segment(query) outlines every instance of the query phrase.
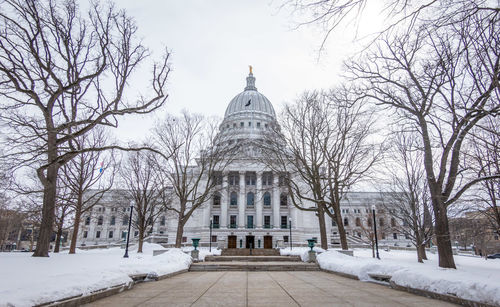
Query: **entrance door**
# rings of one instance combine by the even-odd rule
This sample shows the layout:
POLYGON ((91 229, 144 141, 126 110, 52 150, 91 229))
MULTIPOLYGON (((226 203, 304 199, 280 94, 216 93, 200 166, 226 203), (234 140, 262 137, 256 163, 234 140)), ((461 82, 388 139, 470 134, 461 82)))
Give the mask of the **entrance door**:
POLYGON ((235 236, 228 236, 228 248, 236 248, 237 246, 237 237, 235 236))
POLYGON ((249 247, 255 248, 255 242, 254 238, 256 237, 253 236, 246 236, 246 248, 251 248, 249 247))
POLYGON ((272 236, 264 236, 264 248, 267 249, 271 249, 272 247, 272 236))

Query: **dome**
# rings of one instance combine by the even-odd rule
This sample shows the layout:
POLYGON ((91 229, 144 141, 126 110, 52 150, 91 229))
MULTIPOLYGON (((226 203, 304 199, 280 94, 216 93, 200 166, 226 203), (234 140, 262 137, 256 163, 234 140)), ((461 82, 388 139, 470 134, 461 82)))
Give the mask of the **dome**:
POLYGON ((270 101, 262 94, 258 92, 255 86, 255 78, 250 70, 250 74, 247 78, 247 85, 244 91, 235 96, 231 101, 228 106, 225 113, 225 120, 229 117, 237 116, 256 115, 266 115, 270 116, 274 119, 277 118, 273 107, 270 101))

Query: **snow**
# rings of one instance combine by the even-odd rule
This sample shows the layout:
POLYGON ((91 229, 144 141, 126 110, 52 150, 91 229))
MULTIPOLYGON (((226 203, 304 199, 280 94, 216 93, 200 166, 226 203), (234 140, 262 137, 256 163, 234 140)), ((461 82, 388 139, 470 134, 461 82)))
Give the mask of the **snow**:
MULTIPOLYGON (((221 255, 222 250, 215 248, 211 248, 211 252, 210 253, 209 248, 204 247, 200 247, 198 248, 199 252, 199 260, 204 261, 206 256, 211 255, 221 255)), ((182 248, 182 251, 189 253, 195 248, 191 246, 192 247, 186 247, 182 248)))
POLYGON ((158 275, 162 275, 188 269, 192 261, 190 256, 179 249, 171 249, 160 255, 153 257, 153 250, 164 249, 161 245, 156 244, 144 243, 142 255, 134 250, 129 250, 129 258, 123 258, 124 249, 118 248, 87 250, 77 250, 76 254, 71 255, 67 252, 56 254, 52 253, 48 258, 31 257, 31 253, 0 253, 0 271, 2 275, 0 282, 0 306, 30 306, 61 299, 81 294, 87 294, 93 291, 122 284, 128 284, 133 281, 128 275, 154 272, 158 275))
MULTIPOLYGON (((309 255, 308 253, 310 249, 309 247, 295 247, 291 249, 289 248, 284 248, 280 249, 280 255, 285 256, 300 256, 302 261, 304 262, 308 262, 309 260, 309 255)), ((321 248, 317 247, 312 248, 319 254, 320 253, 325 252, 325 250, 321 248)))
POLYGON ((372 253, 370 249, 354 249, 354 257, 348 256, 333 250, 320 254, 317 258, 319 265, 323 269, 355 275, 362 281, 372 280, 368 274, 372 273, 392 276, 392 281, 399 285, 426 290, 438 293, 455 295, 461 298, 494 305, 500 305, 500 260, 494 259, 487 260, 483 258, 466 256, 454 256, 457 269, 446 269, 438 267, 438 255, 427 253, 428 260, 423 263, 417 263, 416 252, 395 250, 389 251, 380 251, 380 260, 372 258, 372 253))

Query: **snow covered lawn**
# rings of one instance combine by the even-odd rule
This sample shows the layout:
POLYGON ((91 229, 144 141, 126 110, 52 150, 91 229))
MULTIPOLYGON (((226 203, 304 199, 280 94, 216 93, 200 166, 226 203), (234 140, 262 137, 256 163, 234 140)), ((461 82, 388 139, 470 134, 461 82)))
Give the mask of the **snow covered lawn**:
POLYGON ((10 304, 16 306, 30 306, 82 294, 87 294, 93 291, 131 282, 129 275, 154 272, 158 275, 162 275, 188 269, 191 263, 191 257, 179 249, 171 249, 160 255, 152 257, 153 250, 164 249, 161 245, 144 243, 143 254, 138 254, 135 250, 129 251, 129 258, 123 258, 124 249, 116 248, 82 251, 78 249, 75 255, 69 255, 67 251, 59 254, 50 254, 50 258, 39 258, 31 257, 31 253, 0 253, 0 306, 6 306, 10 304))
POLYGON ((329 250, 317 256, 318 264, 323 269, 355 275, 362 281, 372 280, 367 273, 372 273, 392 276, 392 281, 399 285, 445 294, 451 294, 461 298, 500 306, 500 260, 494 259, 487 260, 478 257, 460 256, 454 257, 458 269, 444 269, 438 267, 438 255, 427 253, 429 259, 422 264, 416 261, 416 252, 395 250, 391 251, 380 251, 381 260, 373 259, 371 249, 354 249, 354 257, 347 256, 334 250, 329 250))

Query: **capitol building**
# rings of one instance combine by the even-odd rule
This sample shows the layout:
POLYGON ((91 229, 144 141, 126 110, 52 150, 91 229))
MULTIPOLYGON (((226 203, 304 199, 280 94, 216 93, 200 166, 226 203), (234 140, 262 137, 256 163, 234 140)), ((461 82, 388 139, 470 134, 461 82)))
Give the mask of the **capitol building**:
MULTIPOLYGON (((231 142, 246 144, 243 154, 234 159, 218 176, 216 189, 209 200, 196 211, 184 227, 183 244, 190 245, 192 238, 201 238, 200 244, 205 247, 211 242, 212 246, 223 248, 270 248, 290 246, 306 245, 306 240, 312 238, 319 240, 319 229, 318 220, 314 212, 299 210, 291 203, 283 176, 270 170, 262 160, 256 147, 263 141, 266 131, 278 124, 275 111, 271 102, 257 90, 254 75, 250 69, 244 90, 233 98, 229 103, 218 131, 231 142)), ((115 190, 108 193, 101 203, 95 206, 89 215, 85 217, 79 232, 78 245, 109 244, 123 240, 126 232, 129 203, 123 196, 126 191, 115 190)), ((349 244, 365 244, 369 242, 367 230, 371 230, 370 207, 381 203, 380 193, 360 192, 351 192, 347 196, 341 206, 349 244)), ((396 221, 379 209, 381 223, 387 226, 380 225, 382 235, 380 243, 392 246, 409 246, 410 240, 404 235, 396 221)), ((177 218, 166 213, 154 223, 149 235, 152 240, 170 245, 175 243, 177 218)), ((329 246, 338 246, 339 241, 336 224, 327 216, 327 233, 329 246)), ((136 237, 138 231, 131 231, 136 237)))

